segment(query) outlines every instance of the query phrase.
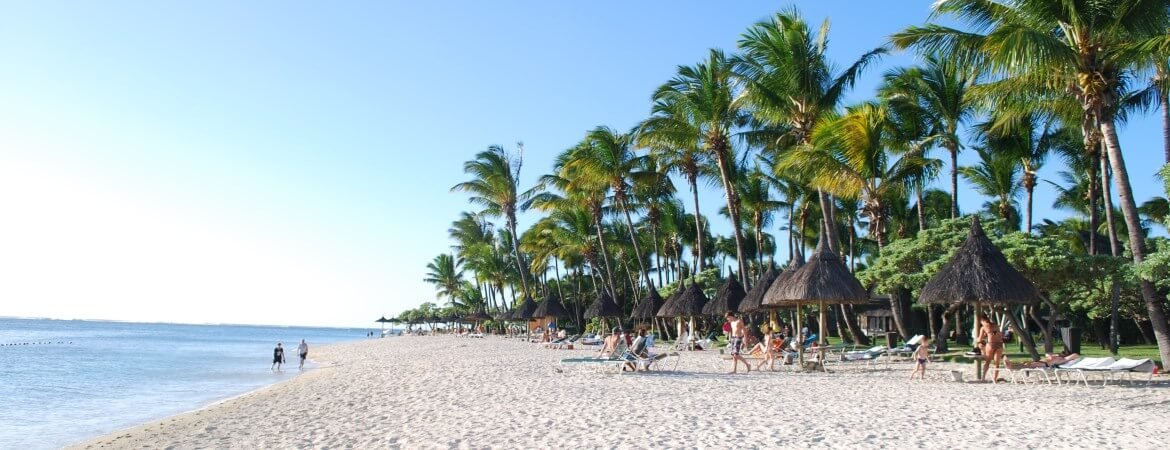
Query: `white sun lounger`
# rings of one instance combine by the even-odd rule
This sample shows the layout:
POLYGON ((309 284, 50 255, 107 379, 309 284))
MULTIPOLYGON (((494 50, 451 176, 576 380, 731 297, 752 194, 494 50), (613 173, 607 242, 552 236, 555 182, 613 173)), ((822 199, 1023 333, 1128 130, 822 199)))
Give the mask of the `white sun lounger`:
POLYGON ((1129 377, 1134 373, 1147 373, 1147 385, 1151 384, 1153 380, 1152 378, 1156 364, 1150 359, 1136 359, 1122 358, 1107 368, 1113 376, 1124 374, 1132 385, 1132 378, 1129 377))
POLYGON ((1005 365, 1011 375, 1010 382, 1014 384, 1019 379, 1025 384, 1030 380, 1033 373, 1039 374, 1037 383, 1041 377, 1050 384, 1053 384, 1053 378, 1056 370, 1065 367, 1069 367, 1081 361, 1084 358, 1078 358, 1073 360, 1065 362, 1065 363, 1047 367, 1035 367, 1021 368, 1023 367, 1014 368, 1005 365), (1022 378, 1016 377, 1022 374, 1022 378))
POLYGON ((1058 384, 1063 384, 1063 380, 1061 374, 1066 373, 1070 375, 1068 381, 1072 384, 1076 384, 1076 380, 1072 378, 1073 374, 1079 374, 1086 387, 1088 384, 1087 374, 1097 374, 1102 375, 1104 383, 1104 377, 1112 374, 1109 367, 1118 362, 1110 357, 1100 357, 1096 358, 1083 358, 1074 364, 1066 364, 1054 370, 1058 384))

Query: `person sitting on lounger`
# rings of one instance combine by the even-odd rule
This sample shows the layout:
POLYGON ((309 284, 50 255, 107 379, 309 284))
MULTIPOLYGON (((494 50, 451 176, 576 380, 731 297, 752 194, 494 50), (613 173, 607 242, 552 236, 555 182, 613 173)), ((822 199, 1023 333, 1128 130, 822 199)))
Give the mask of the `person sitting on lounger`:
POLYGON ((1018 364, 1015 364, 1016 367, 1025 368, 1045 368, 1054 367, 1079 359, 1080 355, 1076 353, 1062 353, 1060 354, 1046 354, 1044 359, 1037 361, 1031 361, 1018 364))
POLYGON ((619 338, 618 330, 615 328, 610 335, 605 338, 601 349, 598 354, 598 359, 607 359, 616 349, 618 344, 619 338))

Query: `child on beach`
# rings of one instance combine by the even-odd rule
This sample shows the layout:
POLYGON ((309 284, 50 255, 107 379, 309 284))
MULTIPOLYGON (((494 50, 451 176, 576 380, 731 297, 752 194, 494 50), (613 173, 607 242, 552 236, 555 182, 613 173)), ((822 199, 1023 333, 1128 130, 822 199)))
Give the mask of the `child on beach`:
POLYGON ((925 373, 926 365, 929 361, 930 355, 928 346, 929 342, 929 338, 923 338, 919 346, 914 350, 913 357, 915 361, 915 366, 910 376, 911 381, 914 378, 915 374, 920 374, 920 379, 925 380, 925 373))

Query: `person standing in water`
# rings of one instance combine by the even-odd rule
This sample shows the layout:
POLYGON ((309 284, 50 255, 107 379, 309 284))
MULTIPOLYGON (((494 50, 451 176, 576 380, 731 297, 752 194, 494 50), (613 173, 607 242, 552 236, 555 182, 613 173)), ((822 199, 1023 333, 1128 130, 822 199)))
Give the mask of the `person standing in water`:
POLYGON ((284 350, 281 343, 278 342, 274 350, 273 359, 271 370, 277 371, 281 370, 281 366, 285 361, 284 354, 284 350))
POLYGON ((299 363, 299 369, 303 369, 304 364, 307 357, 308 351, 308 346, 305 340, 303 338, 298 347, 299 363))

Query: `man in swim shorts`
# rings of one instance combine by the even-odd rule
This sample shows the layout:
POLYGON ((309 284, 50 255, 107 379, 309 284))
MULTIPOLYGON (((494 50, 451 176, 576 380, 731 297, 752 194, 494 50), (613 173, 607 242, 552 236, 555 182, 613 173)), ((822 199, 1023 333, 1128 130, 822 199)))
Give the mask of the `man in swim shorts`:
POLYGON ((303 338, 298 347, 299 363, 299 369, 303 369, 304 363, 307 357, 308 351, 308 346, 305 340, 303 338))
POLYGON ((278 343, 274 349, 273 359, 272 370, 278 371, 281 369, 281 365, 285 362, 284 354, 284 350, 281 343, 278 343))
POLYGON ((742 320, 735 316, 734 312, 728 312, 726 316, 727 320, 730 325, 731 331, 729 339, 729 347, 733 363, 733 368, 731 374, 737 373, 738 364, 741 360, 747 368, 747 372, 751 371, 750 363, 741 356, 745 334, 745 326, 742 320))

